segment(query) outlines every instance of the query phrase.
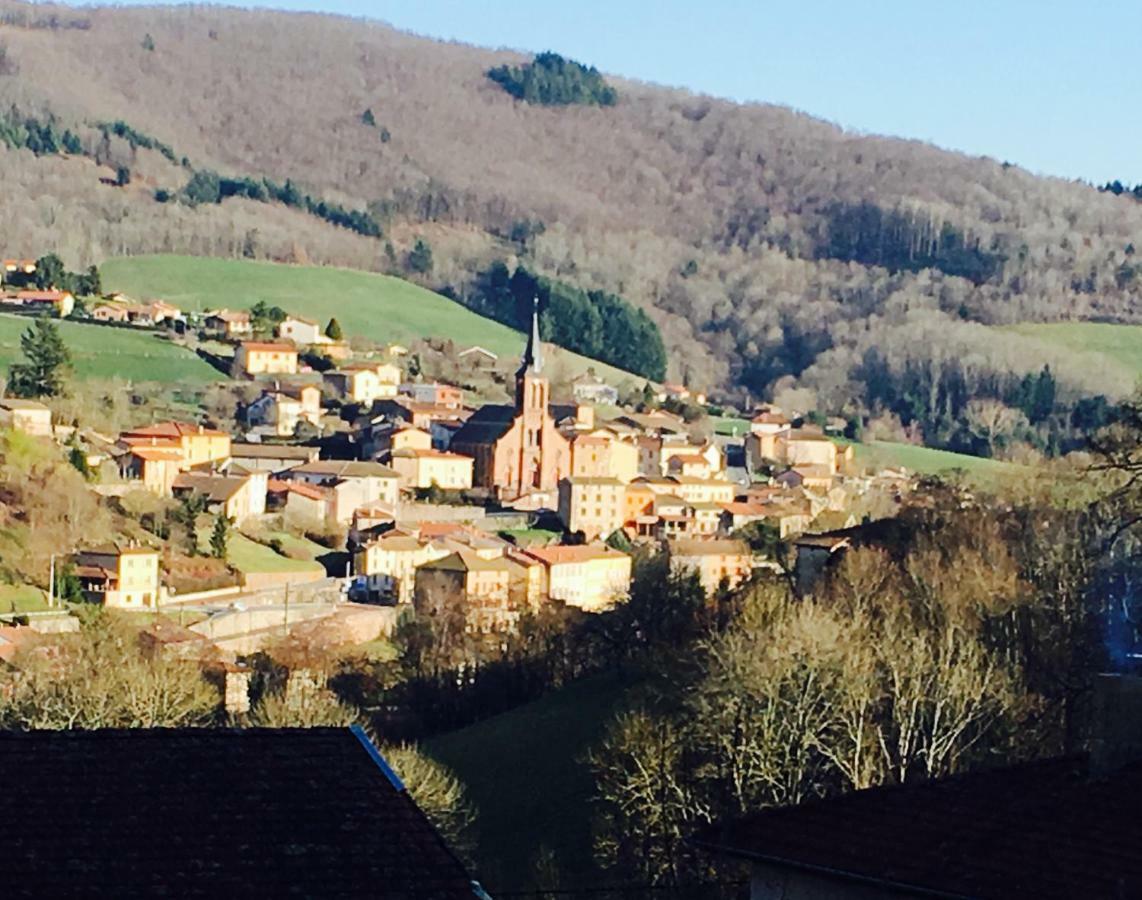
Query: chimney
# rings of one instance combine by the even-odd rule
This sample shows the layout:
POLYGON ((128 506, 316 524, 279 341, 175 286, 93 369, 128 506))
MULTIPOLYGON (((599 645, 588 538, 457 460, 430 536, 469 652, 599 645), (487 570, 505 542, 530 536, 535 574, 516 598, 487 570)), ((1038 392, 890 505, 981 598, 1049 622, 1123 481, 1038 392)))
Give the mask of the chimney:
POLYGON ((1096 676, 1092 717, 1092 735, 1090 743, 1090 762, 1092 775, 1106 774, 1134 761, 1142 761, 1142 677, 1109 673, 1096 676))

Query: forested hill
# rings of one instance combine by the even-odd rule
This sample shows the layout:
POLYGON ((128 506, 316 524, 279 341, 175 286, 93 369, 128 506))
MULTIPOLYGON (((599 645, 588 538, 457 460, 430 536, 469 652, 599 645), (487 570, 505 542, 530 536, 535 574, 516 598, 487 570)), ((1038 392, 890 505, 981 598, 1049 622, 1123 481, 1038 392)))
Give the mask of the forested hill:
MULTIPOLYGON (((208 7, 74 9, 0 2, 0 140, 2 240, 5 256, 57 249, 74 269, 122 253, 164 251, 306 260, 404 272, 478 305, 478 277, 499 260, 586 291, 602 291, 643 307, 662 330, 672 378, 760 394, 801 390, 804 402, 837 411, 883 404, 907 422, 911 415, 891 391, 910 376, 954 414, 958 395, 941 380, 1008 402, 1005 382, 1052 363, 1060 394, 1125 391, 1014 333, 981 329, 981 325, 1088 318, 1141 322, 1142 203, 1082 184, 1038 177, 1000 160, 972 158, 911 141, 855 135, 780 106, 743 105, 608 77, 553 55, 530 57, 430 41, 357 19, 208 7), (54 123, 57 146, 39 154, 18 136, 25 118, 54 123), (876 375, 893 383, 868 386, 868 352, 876 346, 876 375)), ((929 407, 916 420, 931 429, 929 407)))

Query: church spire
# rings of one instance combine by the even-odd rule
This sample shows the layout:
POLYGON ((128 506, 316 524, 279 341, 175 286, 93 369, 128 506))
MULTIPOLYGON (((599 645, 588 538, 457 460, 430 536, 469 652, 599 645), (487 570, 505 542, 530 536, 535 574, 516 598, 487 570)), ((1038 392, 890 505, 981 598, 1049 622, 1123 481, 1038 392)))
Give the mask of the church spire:
POLYGON ((539 301, 537 295, 533 300, 533 306, 531 326, 527 345, 517 375, 522 375, 529 372, 534 375, 541 375, 543 362, 542 357, 542 347, 539 334, 539 301))

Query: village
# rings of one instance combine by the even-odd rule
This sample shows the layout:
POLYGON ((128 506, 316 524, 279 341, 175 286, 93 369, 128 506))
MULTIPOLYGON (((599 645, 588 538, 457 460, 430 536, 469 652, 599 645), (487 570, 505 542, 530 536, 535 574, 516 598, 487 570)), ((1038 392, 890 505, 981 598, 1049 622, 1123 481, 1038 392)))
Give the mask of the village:
MULTIPOLYGON (((49 607, 56 606, 60 571, 77 580, 84 599, 110 608, 156 614, 152 639, 183 652, 225 654, 231 661, 295 630, 335 644, 390 638, 403 618, 461 612, 465 629, 476 636, 513 633, 522 614, 553 604, 590 616, 624 602, 638 555, 665 553, 672 571, 694 573, 710 601, 761 572, 792 573, 799 554, 802 568, 846 543, 845 530, 893 514, 912 482, 905 471, 860 472, 832 423, 813 425, 802 412, 765 405, 752 409, 745 434, 720 434, 694 424, 705 400, 682 385, 646 385, 638 405, 619 406, 619 390, 591 373, 573 379, 565 396, 553 396, 536 306, 511 379, 513 404, 475 403, 458 385, 412 376, 408 349, 395 345, 359 358, 339 328, 279 309, 269 335, 257 311, 220 309, 187 316, 170 302, 110 296, 86 306, 85 320, 106 325, 198 333, 211 342, 212 357, 246 399, 228 422, 200 414, 185 421, 158 421, 111 435, 54 421, 47 403, 0 397, 0 425, 82 455, 92 491, 109 501, 139 505, 148 496, 191 511, 193 557, 150 534, 59 549, 49 581, 49 607), (202 549, 198 534, 212 529, 229 542, 276 550, 318 536, 329 549, 308 566, 237 570, 202 549)), ((68 291, 7 290, 2 305, 71 317, 77 302, 68 291)), ((68 628, 58 611, 19 616, 14 609, 2 617, 38 630, 68 628)), ((496 367, 496 355, 478 346, 456 353, 465 368, 496 367)), ((19 284, 35 272, 34 260, 5 260, 6 282, 19 284)), ((0 653, 13 651, 24 629, 0 627, 0 653)))

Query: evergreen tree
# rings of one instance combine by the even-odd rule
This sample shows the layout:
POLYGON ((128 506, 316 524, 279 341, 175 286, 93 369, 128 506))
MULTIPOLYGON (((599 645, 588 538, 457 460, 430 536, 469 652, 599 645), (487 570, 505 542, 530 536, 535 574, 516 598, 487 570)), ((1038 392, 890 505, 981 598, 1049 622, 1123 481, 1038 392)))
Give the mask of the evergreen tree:
POLYGON ((422 239, 418 239, 414 247, 408 254, 408 265, 410 270, 422 274, 427 274, 433 269, 433 260, 431 247, 427 242, 422 239))
POLYGON ((21 346, 26 362, 12 364, 9 373, 9 390, 15 397, 28 398, 53 397, 63 393, 66 374, 70 367, 70 354, 60 335, 58 326, 46 318, 39 318, 21 335, 21 346))
POLYGON ((224 513, 220 511, 215 519, 210 539, 211 554, 214 558, 223 560, 227 559, 228 539, 231 523, 224 513))
POLYGON ((376 123, 375 117, 373 112, 370 107, 362 113, 361 120, 364 125, 371 127, 375 127, 376 123))
POLYGON ((339 341, 343 340, 343 331, 337 319, 334 317, 330 319, 325 331, 325 336, 334 341, 339 341))

